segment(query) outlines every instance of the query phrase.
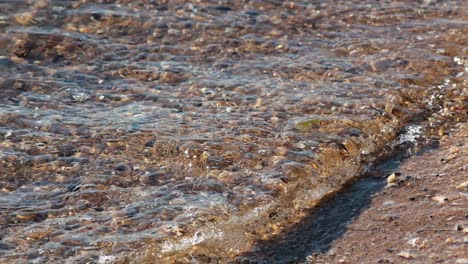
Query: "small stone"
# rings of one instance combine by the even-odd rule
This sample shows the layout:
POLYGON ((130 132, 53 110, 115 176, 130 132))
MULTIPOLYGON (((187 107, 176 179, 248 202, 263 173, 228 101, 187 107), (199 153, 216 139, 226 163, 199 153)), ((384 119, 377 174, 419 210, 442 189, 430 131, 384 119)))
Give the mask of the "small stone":
POLYGON ((166 71, 161 74, 160 80, 167 83, 172 84, 179 83, 186 80, 186 76, 184 75, 185 74, 166 71))
POLYGON ((441 204, 444 204, 447 200, 448 202, 448 198, 444 196, 437 195, 432 197, 431 198, 431 199, 441 204))
POLYGON ((16 219, 20 221, 29 221, 40 222, 46 219, 47 218, 47 214, 40 212, 39 213, 35 212, 23 212, 16 214, 16 219))
POLYGON ((9 250, 14 248, 15 247, 9 244, 0 242, 0 250, 9 250))
POLYGON ((396 182, 398 174, 401 174, 399 173, 393 173, 387 177, 387 183, 392 183, 396 182))
POLYGON ((460 149, 459 147, 453 146, 451 147, 450 147, 449 151, 451 154, 456 153, 458 153, 460 149))
POLYGON ((141 176, 140 181, 144 184, 152 186, 157 186, 163 183, 165 175, 164 172, 160 171, 156 172, 150 173, 146 173, 146 174, 141 176))
POLYGON ((174 29, 169 29, 168 32, 169 35, 173 35, 176 36, 180 35, 180 30, 174 29))
POLYGON ((53 230, 34 230, 36 231, 29 232, 27 233, 26 240, 29 241, 34 241, 44 239, 48 237, 52 234, 53 230))
POLYGON ((123 164, 118 164, 120 165, 116 165, 114 168, 116 171, 123 172, 128 170, 128 167, 127 166, 123 164))
POLYGON ((456 186, 456 189, 467 189, 468 185, 468 181, 466 181, 456 186))
POLYGON ((457 157, 457 153, 453 153, 449 155, 448 155, 445 160, 445 162, 449 162, 457 157))
POLYGON ((20 13, 13 16, 13 18, 18 24, 23 25, 23 26, 37 23, 37 22, 34 17, 34 13, 32 12, 22 12, 24 13, 20 13))
POLYGON ((414 255, 408 251, 400 251, 402 252, 398 253, 398 257, 399 256, 406 259, 410 259, 414 258, 414 255))
POLYGON ((264 167, 263 166, 262 162, 258 162, 254 167, 255 170, 260 170, 264 167))
POLYGON ((150 148, 154 146, 155 142, 155 140, 149 140, 149 141, 145 143, 145 147, 146 147, 150 148))
POLYGON ((455 225, 455 229, 454 227, 455 231, 460 231, 464 230, 463 226, 460 224, 455 225))

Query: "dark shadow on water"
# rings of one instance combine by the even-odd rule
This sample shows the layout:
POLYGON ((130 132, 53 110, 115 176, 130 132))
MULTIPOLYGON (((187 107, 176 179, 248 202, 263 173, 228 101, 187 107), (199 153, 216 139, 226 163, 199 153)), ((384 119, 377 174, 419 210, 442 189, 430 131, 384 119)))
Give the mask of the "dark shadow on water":
MULTIPOLYGON (((373 195, 382 189, 386 184, 386 176, 392 172, 398 171, 401 161, 407 157, 407 155, 395 155, 394 157, 386 160, 372 170, 369 174, 350 184, 340 192, 327 201, 323 202, 320 207, 315 209, 298 224, 290 229, 267 241, 261 241, 255 246, 253 250, 237 258, 235 263, 249 264, 254 263, 301 263, 305 261, 307 256, 314 254, 325 252, 330 249, 332 242, 343 235, 347 231, 347 227, 353 219, 357 217, 370 205, 373 195)), ((435 148, 435 146, 430 146, 414 155, 417 155, 435 148)))

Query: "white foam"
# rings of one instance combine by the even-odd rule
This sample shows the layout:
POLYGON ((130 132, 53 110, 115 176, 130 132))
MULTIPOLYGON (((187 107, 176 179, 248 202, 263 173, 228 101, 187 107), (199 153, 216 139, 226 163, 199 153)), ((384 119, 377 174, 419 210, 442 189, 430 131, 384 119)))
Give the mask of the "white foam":
POLYGON ((101 255, 98 260, 98 264, 108 264, 114 262, 116 259, 116 257, 111 255, 101 255))
POLYGON ((409 142, 416 143, 416 140, 421 137, 422 131, 422 126, 416 125, 411 125, 407 127, 407 129, 406 133, 400 135, 400 138, 399 143, 409 142))

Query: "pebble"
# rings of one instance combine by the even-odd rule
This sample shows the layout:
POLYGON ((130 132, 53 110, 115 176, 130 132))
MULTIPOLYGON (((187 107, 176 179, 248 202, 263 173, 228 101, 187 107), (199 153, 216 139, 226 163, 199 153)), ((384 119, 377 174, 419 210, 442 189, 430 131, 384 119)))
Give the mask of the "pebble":
POLYGON ((456 189, 467 189, 468 185, 468 180, 456 186, 456 189))
POLYGON ((36 230, 28 233, 26 239, 27 240, 31 241, 40 240, 46 238, 52 234, 53 230, 51 229, 47 229, 45 230, 36 230))
POLYGON ((47 218, 47 214, 39 212, 22 212, 17 214, 16 215, 16 219, 20 220, 21 221, 30 221, 39 222, 44 220, 47 218))
POLYGON ((174 29, 169 29, 168 32, 169 35, 173 35, 177 36, 180 35, 181 31, 180 33, 180 30, 174 29))
POLYGON ((382 204, 385 206, 394 205, 396 202, 392 200, 388 200, 390 201, 386 201, 382 204))
POLYGON ((14 248, 14 246, 9 244, 0 242, 0 250, 9 250, 14 248))
POLYGON ((398 257, 399 256, 406 259, 410 259, 415 258, 415 255, 412 253, 408 251, 400 251, 402 252, 398 253, 398 257))
POLYGON ((119 164, 115 166, 114 169, 119 172, 123 172, 128 170, 128 167, 126 165, 122 164, 119 164))
POLYGON ((165 173, 161 171, 156 171, 158 172, 148 173, 146 174, 141 176, 140 181, 144 184, 152 186, 156 186, 162 184, 164 181, 165 173))
POLYGON ((432 200, 437 202, 441 204, 444 204, 447 200, 448 202, 448 198, 445 196, 438 195, 431 197, 432 200))
POLYGON ((446 163, 447 163, 453 160, 458 157, 457 153, 453 153, 451 154, 450 154, 445 158, 443 162, 446 163))
POLYGON ((255 170, 260 170, 264 167, 263 166, 262 162, 258 162, 254 167, 255 170))
POLYGON ((458 153, 460 150, 460 148, 456 146, 451 146, 453 147, 450 147, 449 151, 451 154, 458 153))
POLYGON ((25 13, 20 13, 14 16, 13 17, 14 20, 19 24, 24 26, 36 23, 34 18, 35 14, 32 12, 23 12, 25 13))
POLYGON ((397 177, 399 173, 393 173, 387 177, 387 183, 393 183, 397 181, 397 177))

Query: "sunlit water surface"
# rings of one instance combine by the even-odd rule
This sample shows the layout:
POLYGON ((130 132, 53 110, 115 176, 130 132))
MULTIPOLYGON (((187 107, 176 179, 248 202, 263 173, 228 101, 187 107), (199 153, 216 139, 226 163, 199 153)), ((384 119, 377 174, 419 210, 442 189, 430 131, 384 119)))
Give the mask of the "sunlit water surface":
POLYGON ((0 262, 15 263, 111 262, 115 261, 132 262, 162 260, 187 262, 212 256, 219 259, 229 259, 246 250, 257 240, 269 238, 301 218, 305 210, 358 174, 380 154, 390 149, 401 129, 438 111, 450 115, 464 110, 458 106, 466 100, 466 79, 463 73, 467 66, 468 18, 466 1, 291 1, 122 1, 10 1, 0 0, 0 262))

